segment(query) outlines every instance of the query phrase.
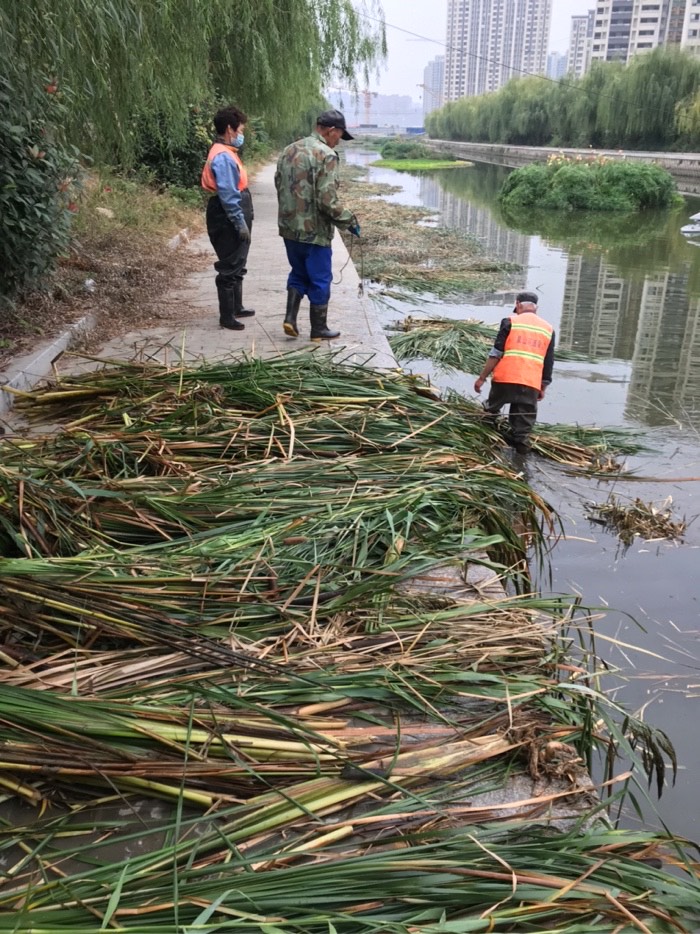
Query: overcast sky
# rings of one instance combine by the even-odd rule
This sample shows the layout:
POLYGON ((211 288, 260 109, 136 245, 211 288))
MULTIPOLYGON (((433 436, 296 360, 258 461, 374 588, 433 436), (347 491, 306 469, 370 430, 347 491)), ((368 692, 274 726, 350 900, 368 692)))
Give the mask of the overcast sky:
MULTIPOLYGON (((407 94, 418 100, 422 95, 423 69, 431 59, 445 52, 447 0, 382 0, 387 26, 388 60, 374 88, 384 94, 407 94), (436 41, 420 40, 393 27, 397 27, 436 41)), ((595 7, 595 0, 552 0, 552 20, 549 49, 562 52, 567 52, 571 17, 582 14, 595 7)))

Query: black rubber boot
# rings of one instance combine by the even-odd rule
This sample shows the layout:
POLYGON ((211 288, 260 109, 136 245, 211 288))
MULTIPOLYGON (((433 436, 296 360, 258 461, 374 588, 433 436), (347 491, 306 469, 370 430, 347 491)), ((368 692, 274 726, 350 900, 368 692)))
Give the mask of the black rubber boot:
POLYGON ((303 297, 294 287, 288 287, 287 292, 287 302, 286 313, 283 325, 284 332, 289 336, 297 338, 299 334, 297 324, 297 318, 300 306, 303 297))
POLYGON ((234 307, 234 316, 238 318, 255 316, 255 309, 247 309, 243 307, 243 298, 242 294, 243 290, 243 284, 242 280, 236 280, 233 285, 234 307))
POLYGON ((312 340, 333 339, 340 336, 340 331, 330 331, 327 326, 327 317, 328 305, 312 305, 310 307, 310 312, 311 332, 310 336, 312 340))
POLYGON ((229 287, 217 286, 217 290, 219 302, 219 321, 220 327, 232 330, 241 330, 245 329, 245 325, 237 320, 234 314, 235 303, 233 290, 229 287))

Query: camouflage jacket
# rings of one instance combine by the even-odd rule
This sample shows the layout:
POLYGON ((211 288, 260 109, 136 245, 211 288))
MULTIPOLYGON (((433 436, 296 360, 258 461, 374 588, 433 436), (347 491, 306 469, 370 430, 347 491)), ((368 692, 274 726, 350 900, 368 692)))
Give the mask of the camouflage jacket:
POLYGON ((356 222, 353 213, 342 205, 338 198, 338 179, 337 175, 338 155, 325 143, 320 135, 314 133, 287 146, 278 160, 275 182, 278 196, 278 223, 280 235, 285 238, 324 246, 330 246, 334 233, 334 226, 346 228, 356 222))

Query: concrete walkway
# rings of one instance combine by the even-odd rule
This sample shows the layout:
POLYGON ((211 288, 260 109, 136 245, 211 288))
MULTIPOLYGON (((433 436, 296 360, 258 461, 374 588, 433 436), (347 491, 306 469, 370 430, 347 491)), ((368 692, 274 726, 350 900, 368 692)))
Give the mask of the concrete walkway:
MULTIPOLYGON (((377 317, 372 301, 360 294, 360 279, 343 241, 337 233, 333 245, 334 282, 328 317, 329 326, 341 331, 340 339, 318 343, 309 341, 308 301, 304 301, 299 315, 300 338, 287 338, 282 327, 286 302, 286 281, 289 269, 282 239, 277 231, 277 202, 274 184, 274 163, 259 171, 251 183, 255 212, 252 243, 244 286, 245 305, 256 309, 256 317, 245 320, 245 331, 228 331, 218 326, 218 306, 212 265, 187 277, 182 287, 163 296, 163 308, 182 303, 193 310, 189 321, 180 314, 176 325, 141 328, 105 342, 93 350, 94 355, 106 359, 148 359, 161 362, 194 364, 216 360, 243 353, 250 356, 273 357, 307 347, 337 354, 338 359, 383 369, 396 369, 397 364, 377 317)), ((94 338, 95 318, 87 315, 65 332, 50 340, 41 342, 29 353, 16 358, 0 372, 0 384, 28 391, 46 377, 95 368, 95 362, 61 357, 86 336, 94 338)), ((187 249, 216 258, 205 233, 179 249, 187 249)), ((0 417, 11 409, 14 400, 10 393, 0 392, 0 417)))
MULTIPOLYGON (((257 309, 255 318, 245 318, 245 331, 228 331, 218 326, 218 306, 212 266, 189 276, 184 286, 165 297, 164 303, 185 302, 194 309, 191 320, 176 327, 166 325, 132 332, 104 344, 96 353, 101 357, 127 359, 137 356, 171 362, 179 358, 184 347, 185 362, 221 360, 235 352, 261 357, 277 356, 304 347, 321 347, 353 362, 393 369, 397 364, 377 319, 371 300, 359 294, 360 280, 343 242, 337 233, 334 243, 334 283, 328 317, 329 325, 342 332, 340 339, 320 344, 309 342, 308 302, 304 300, 299 316, 301 337, 297 339, 286 337, 282 327, 286 302, 286 280, 289 269, 283 242, 277 232, 277 203, 274 181, 275 166, 271 164, 259 171, 251 184, 255 213, 252 242, 244 288, 245 305, 257 309)), ((216 258, 205 233, 185 248, 209 254, 213 263, 216 258)))

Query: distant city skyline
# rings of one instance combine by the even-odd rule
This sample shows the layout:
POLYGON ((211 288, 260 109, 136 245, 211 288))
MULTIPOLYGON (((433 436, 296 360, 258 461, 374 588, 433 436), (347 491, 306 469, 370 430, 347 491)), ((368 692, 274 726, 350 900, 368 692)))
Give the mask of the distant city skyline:
MULTIPOLYGON (((382 94, 407 94, 416 100, 422 99, 423 70, 435 56, 445 53, 446 33, 447 0, 437 0, 430 4, 415 4, 402 0, 382 0, 387 26, 388 59, 385 65, 380 68, 378 76, 371 75, 370 88, 382 94)), ((553 0, 552 7, 549 51, 568 52, 572 16, 585 14, 596 5, 594 0, 553 0)))

